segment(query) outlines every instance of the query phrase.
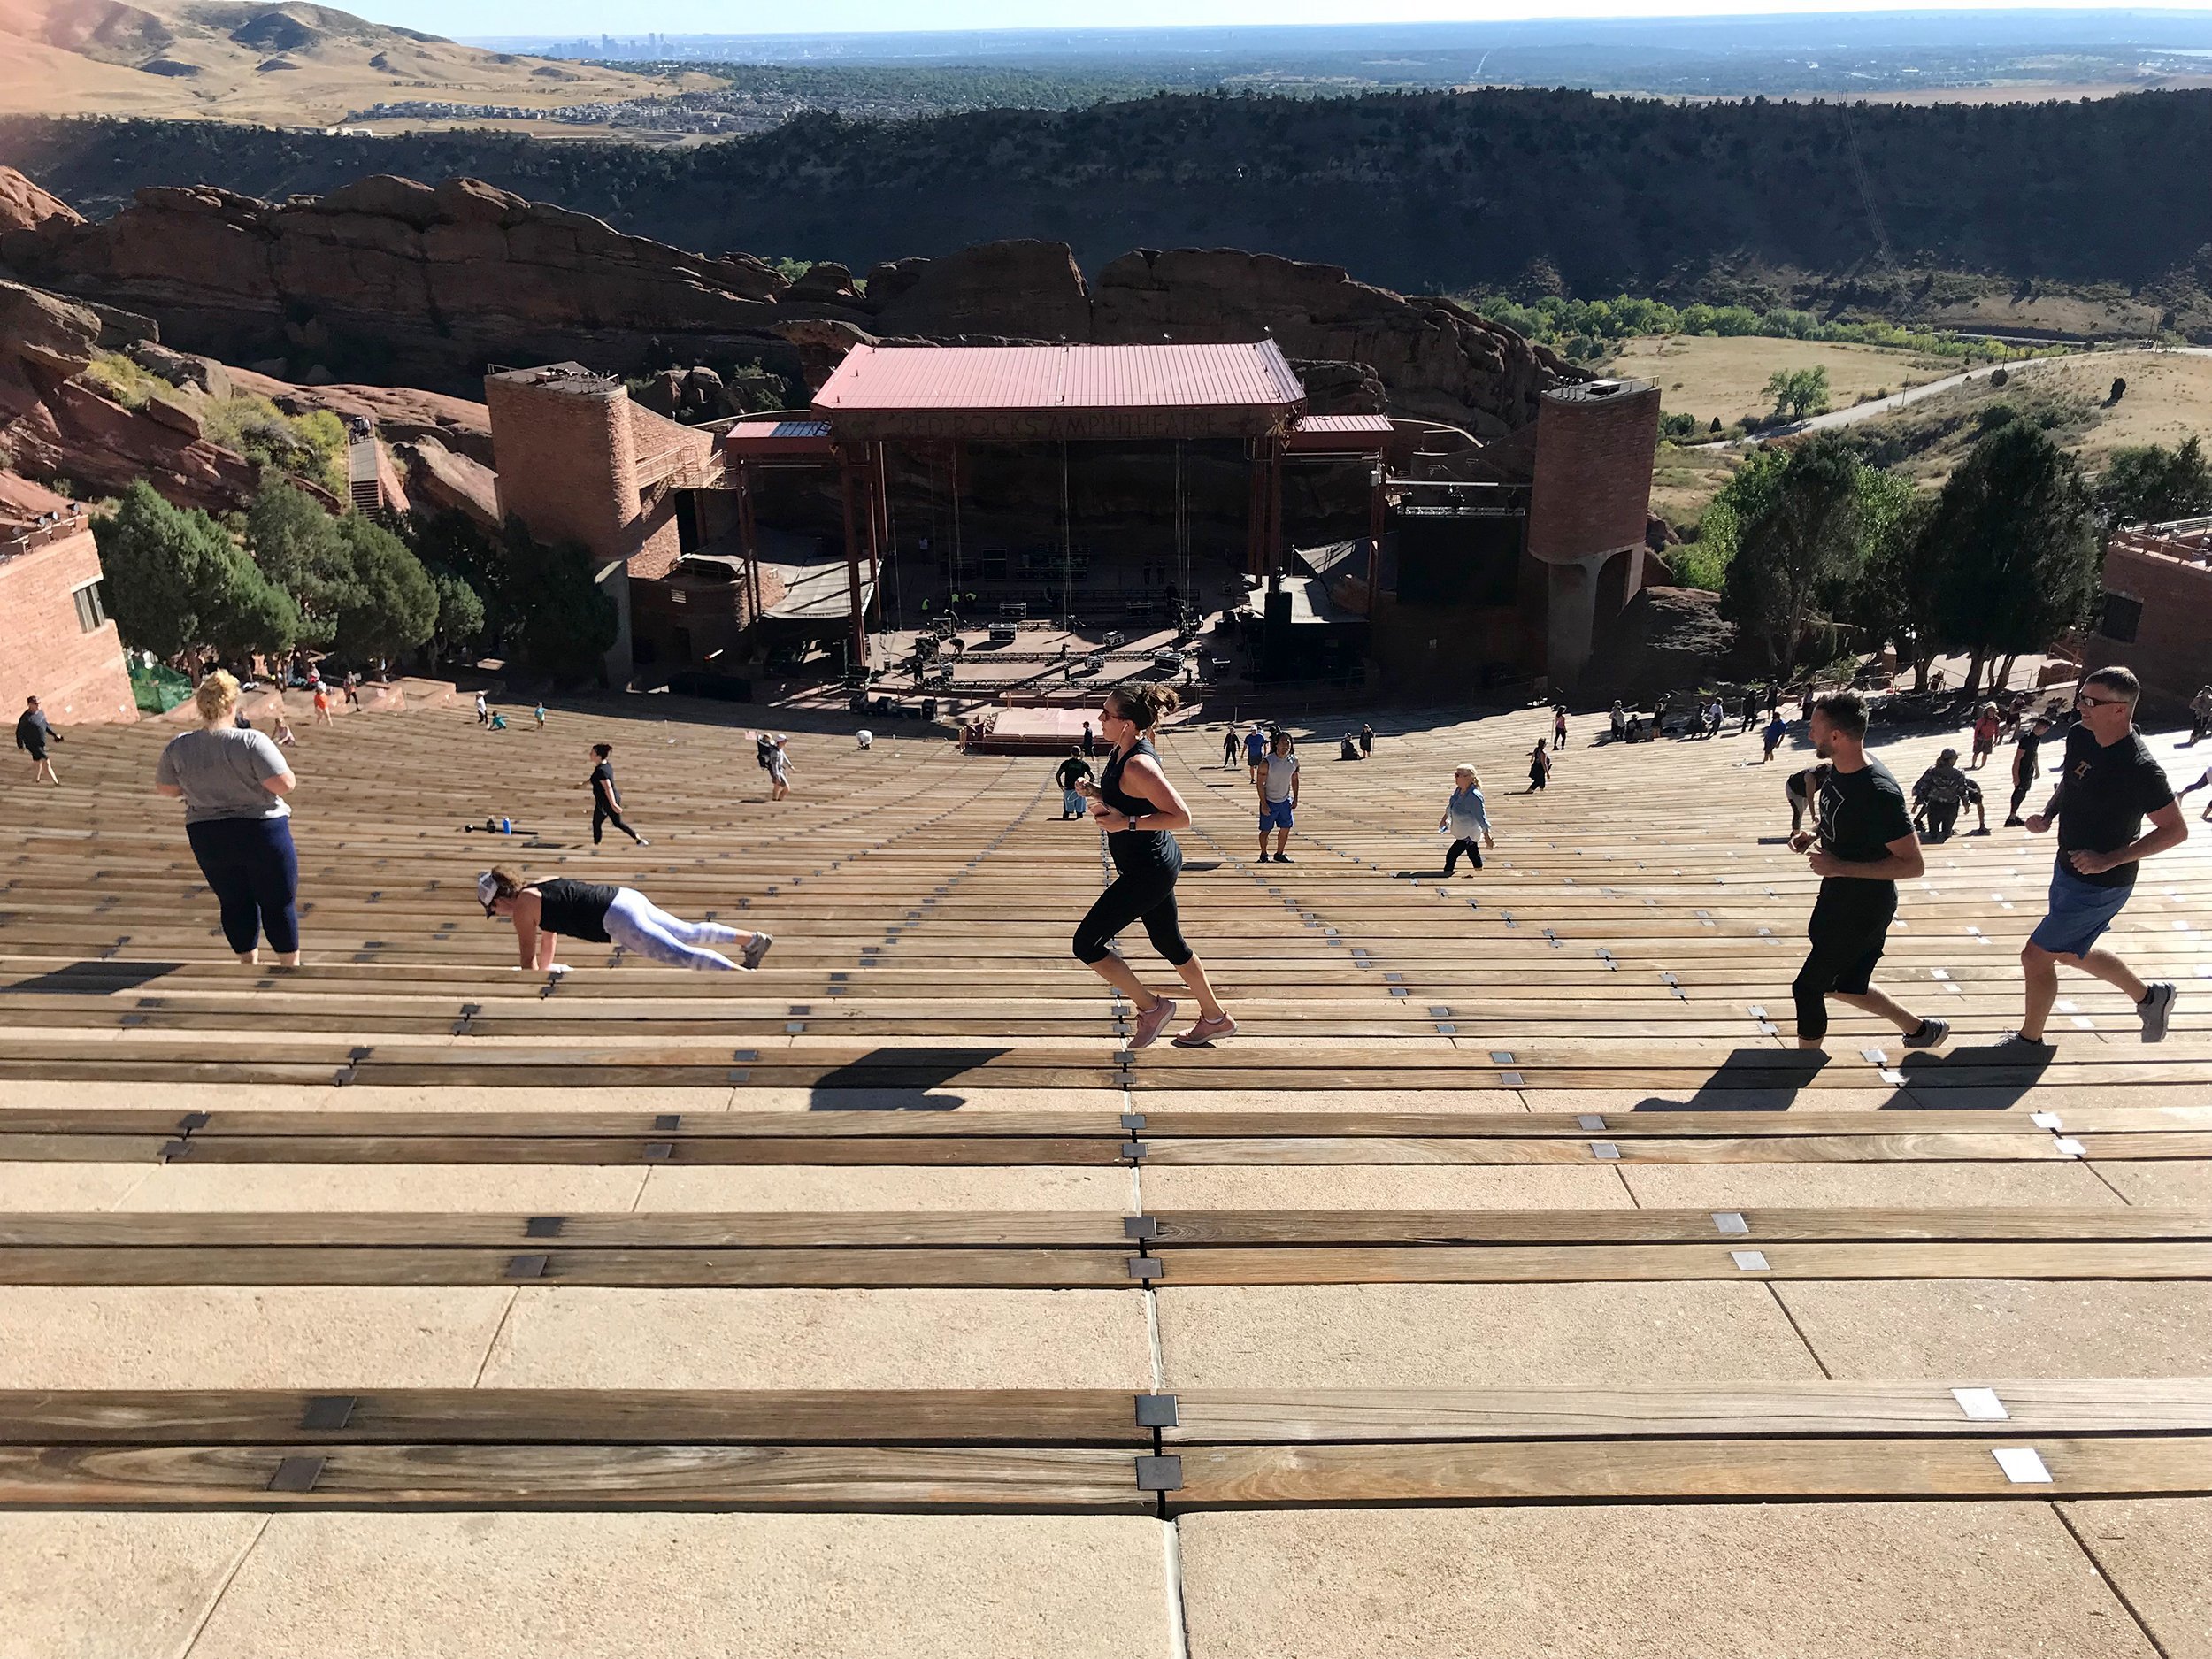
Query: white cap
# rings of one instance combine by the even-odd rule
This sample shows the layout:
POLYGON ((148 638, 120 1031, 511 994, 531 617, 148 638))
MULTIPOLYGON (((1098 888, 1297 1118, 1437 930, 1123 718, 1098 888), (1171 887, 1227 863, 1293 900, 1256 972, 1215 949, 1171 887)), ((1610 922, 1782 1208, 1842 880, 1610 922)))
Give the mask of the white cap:
POLYGON ((491 871, 481 872, 477 879, 476 888, 479 898, 488 915, 493 914, 493 904, 498 895, 498 882, 491 871))

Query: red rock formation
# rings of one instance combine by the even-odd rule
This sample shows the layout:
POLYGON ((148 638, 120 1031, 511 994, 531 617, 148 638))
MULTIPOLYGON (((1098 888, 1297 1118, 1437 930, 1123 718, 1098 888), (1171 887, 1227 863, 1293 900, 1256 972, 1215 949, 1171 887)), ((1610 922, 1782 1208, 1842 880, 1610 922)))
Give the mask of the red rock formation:
POLYGON ((13 468, 36 479, 68 480, 100 492, 118 493, 142 477, 179 504, 225 511, 250 500, 257 483, 254 469, 239 456, 203 439, 196 417, 182 405, 152 398, 141 411, 125 408, 81 375, 95 357, 102 323, 91 311, 37 290, 0 282, 0 444, 13 468))
POLYGON ((1015 240, 874 267, 859 293, 843 266, 818 265, 795 286, 750 256, 706 257, 618 233, 600 220, 461 179, 437 187, 376 176, 329 195, 273 205, 211 188, 142 189, 133 206, 101 226, 54 218, 0 234, 0 261, 73 296, 154 315, 171 344, 248 364, 280 353, 301 380, 334 380, 342 373, 416 385, 473 388, 488 364, 535 365, 569 358, 625 375, 670 365, 759 364, 793 381, 817 385, 852 342, 872 336, 1130 342, 1251 341, 1271 334, 1291 357, 1366 365, 1383 388, 1390 412, 1460 426, 1489 439, 1530 422, 1540 390, 1579 376, 1555 356, 1448 300, 1404 296, 1353 280, 1342 269, 1226 250, 1144 250, 1111 262, 1089 286, 1064 243, 1015 240))
POLYGON ((81 225, 84 221, 73 210, 14 169, 0 165, 0 232, 34 229, 51 219, 68 225, 81 225))

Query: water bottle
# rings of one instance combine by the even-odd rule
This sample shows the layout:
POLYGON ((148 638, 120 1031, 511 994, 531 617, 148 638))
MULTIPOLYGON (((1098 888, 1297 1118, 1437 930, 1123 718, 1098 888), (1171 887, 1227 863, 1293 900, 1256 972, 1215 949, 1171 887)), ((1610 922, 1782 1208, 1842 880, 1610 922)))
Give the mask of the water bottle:
POLYGON ((500 820, 500 830, 503 834, 511 835, 512 832, 511 819, 503 815, 500 820))

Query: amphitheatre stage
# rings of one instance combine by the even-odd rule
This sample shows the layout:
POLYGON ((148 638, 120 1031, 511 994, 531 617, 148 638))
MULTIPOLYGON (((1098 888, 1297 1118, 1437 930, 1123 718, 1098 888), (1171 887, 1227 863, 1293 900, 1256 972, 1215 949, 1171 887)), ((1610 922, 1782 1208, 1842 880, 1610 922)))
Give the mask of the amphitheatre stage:
MULTIPOLYGON (((1793 1049, 1786 1017, 1814 882, 1779 841, 1800 735, 1766 768, 1751 737, 1612 748, 1581 718, 1546 794, 1520 793, 1546 714, 1377 716, 1373 760, 1335 762, 1333 727, 1311 734, 1290 865, 1254 863, 1252 789, 1202 719, 1165 737, 1165 768, 1193 805, 1182 914, 1243 1034, 1212 1049, 1126 1051, 1127 1011, 1068 950, 1102 872, 1096 833, 1058 820, 1048 759, 964 755, 940 737, 852 741, 853 718, 795 729, 795 795, 770 804, 741 708, 633 698, 554 709, 546 730, 480 731, 459 707, 348 715, 294 749, 307 967, 288 974, 230 960, 173 807, 149 790, 164 725, 71 731, 58 788, 10 787, 0 949, 0 1655, 943 1655, 1100 1659, 2181 1659, 2212 1650, 2212 832, 2149 865, 2112 942, 2144 972, 2183 986, 2171 1040, 2147 1048, 2116 992, 2068 979, 2046 1067, 1991 1053, 2019 1011, 2018 943, 2039 915, 2051 847, 2016 830, 1939 843, 1905 894, 1882 982, 1955 1031, 1931 1054, 1845 1010, 1823 1062, 1793 1049), (764 971, 738 981, 669 972, 571 941, 565 979, 522 972, 471 885, 494 855, 531 872, 637 884, 669 908, 773 931, 764 971), (1461 760, 1482 769, 1499 841, 1487 870, 1445 881, 1434 822, 1461 760), (584 744, 611 740, 644 849, 588 845, 584 744), (531 828, 526 840, 463 833, 492 813, 531 828)), ((1926 733, 1876 751, 1908 783, 1955 734, 1926 733)), ((2154 740, 2177 784, 2202 764, 2154 740)), ((1133 936, 1148 984, 1172 979, 1133 936)))

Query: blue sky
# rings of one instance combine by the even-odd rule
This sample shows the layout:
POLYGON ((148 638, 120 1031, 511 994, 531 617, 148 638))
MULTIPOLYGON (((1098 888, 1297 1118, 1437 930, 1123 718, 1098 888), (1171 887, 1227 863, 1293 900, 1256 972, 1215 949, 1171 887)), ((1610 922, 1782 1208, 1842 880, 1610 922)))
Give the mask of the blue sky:
MULTIPOLYGON (((1796 12, 2024 9, 2020 0, 1932 0, 1932 4, 1855 6, 1834 0, 1665 0, 1640 6, 1631 0, 1115 0, 1111 5, 1075 8, 1042 0, 807 0, 802 4, 759 0, 356 0, 345 8, 372 19, 458 38, 509 35, 578 35, 833 33, 841 31, 949 29, 1471 21, 1535 18, 1774 14, 1796 12)), ((2206 0, 2179 5, 2173 0, 2062 0, 2068 10, 2202 9, 2206 0)))

